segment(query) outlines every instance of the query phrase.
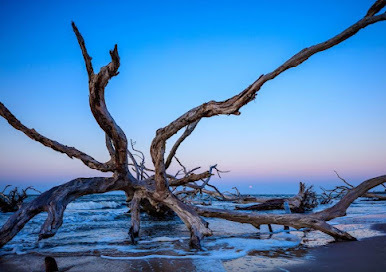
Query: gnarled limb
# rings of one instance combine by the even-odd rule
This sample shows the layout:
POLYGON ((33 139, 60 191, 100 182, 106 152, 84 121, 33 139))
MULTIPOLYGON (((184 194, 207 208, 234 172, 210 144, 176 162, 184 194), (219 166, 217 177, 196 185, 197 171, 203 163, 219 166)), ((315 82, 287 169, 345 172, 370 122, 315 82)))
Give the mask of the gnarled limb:
MULTIPOLYGON (((330 203, 332 199, 339 199, 343 197, 345 195, 351 190, 355 187, 339 175, 337 171, 334 171, 337 176, 345 185, 336 186, 334 189, 328 190, 321 188, 323 192, 321 196, 321 203, 324 204, 330 203)), ((386 196, 378 194, 366 192, 361 196, 363 197, 372 198, 378 200, 386 200, 386 196)), ((383 186, 385 185, 381 184, 379 184, 383 186)))
MULTIPOLYGON (((343 178, 335 171, 334 171, 339 179, 343 181, 347 186, 348 187, 344 186, 340 187, 341 189, 341 194, 345 194, 352 189, 355 188, 353 185, 348 182, 343 178)), ((368 193, 363 194, 362 197, 373 198, 379 200, 386 200, 386 196, 381 195, 367 192, 368 193)), ((385 184, 381 184, 379 185, 383 185, 385 184)))
POLYGON ((212 175, 213 169, 217 170, 217 165, 212 165, 214 166, 210 166, 209 170, 201 173, 199 174, 191 173, 191 171, 187 173, 185 177, 178 179, 169 181, 169 186, 185 186, 196 189, 203 189, 208 183, 209 182, 212 175), (204 182, 200 185, 195 184, 195 182, 201 180, 204 182))
POLYGON ((127 152, 127 141, 126 136, 120 127, 118 126, 108 110, 105 101, 104 92, 109 80, 118 74, 118 69, 120 65, 120 59, 118 53, 117 45, 115 45, 114 49, 110 51, 111 61, 109 64, 101 68, 98 74, 94 74, 91 59, 87 51, 84 40, 74 22, 72 22, 73 30, 77 38, 84 58, 89 79, 89 93, 90 91, 89 101, 90 107, 94 117, 98 124, 111 139, 113 143, 115 151, 114 156, 114 165, 119 174, 123 176, 128 175, 133 179, 134 179, 128 171, 127 152))
POLYGON ((155 167, 155 177, 157 189, 161 194, 167 192, 166 169, 164 159, 165 148, 167 140, 181 129, 203 118, 207 118, 217 115, 240 115, 240 108, 256 98, 257 93, 266 82, 273 79, 285 71, 291 68, 299 65, 316 53, 326 50, 344 41, 354 35, 363 28, 380 21, 386 20, 386 13, 375 15, 385 6, 384 1, 377 1, 377 4, 371 7, 365 17, 349 27, 344 31, 328 40, 304 49, 299 52, 273 71, 267 74, 261 76, 252 84, 240 93, 226 100, 220 102, 214 101, 210 101, 192 109, 185 113, 165 127, 157 130, 156 135, 151 144, 151 154, 153 163, 155 167))
POLYGON ((368 192, 371 189, 386 182, 386 175, 385 175, 370 179, 360 184, 352 189, 337 203, 333 206, 329 208, 314 214, 319 218, 326 221, 330 220, 337 217, 345 216, 347 208, 351 205, 351 203, 368 192))
POLYGON ((79 197, 84 195, 102 193, 118 190, 123 190, 131 184, 126 181, 113 178, 96 177, 94 178, 78 178, 59 186, 57 186, 43 193, 33 200, 31 202, 23 204, 21 208, 10 217, 0 230, 0 247, 1 247, 13 238, 24 226, 28 221, 41 212, 47 212, 48 214, 47 218, 42 227, 39 234, 39 240, 53 236, 62 224, 64 210, 69 203, 79 197))
POLYGON ((254 212, 249 212, 233 211, 203 207, 195 207, 196 211, 202 216, 220 218, 236 222, 247 223, 254 225, 271 224, 276 224, 293 227, 297 229, 306 227, 321 231, 333 237, 335 240, 339 241, 356 240, 353 236, 330 225, 325 222, 338 217, 346 216, 346 210, 353 201, 371 189, 385 182, 386 182, 386 174, 363 182, 352 190, 335 205, 332 207, 319 212, 306 214, 283 214, 279 215, 275 214, 261 214, 254 212))
POLYGON ((262 214, 254 212, 250 212, 232 211, 220 209, 216 209, 204 207, 196 207, 197 212, 202 216, 207 217, 212 217, 219 218, 235 222, 243 223, 247 223, 256 226, 267 224, 267 225, 274 224, 286 226, 290 226, 296 229, 304 228, 304 227, 316 229, 321 231, 333 237, 337 240, 356 240, 351 235, 345 232, 339 230, 329 225, 329 224, 322 220, 315 218, 310 214, 304 215, 306 214, 262 214))
POLYGON ((183 141, 193 132, 197 125, 199 121, 200 120, 198 120, 191 124, 190 124, 187 126, 185 131, 175 143, 172 148, 166 160, 165 165, 166 170, 170 165, 172 160, 175 155, 178 148, 183 141))
POLYGON ((214 175, 209 171, 205 171, 205 172, 198 174, 192 173, 182 178, 169 181, 169 186, 183 186, 188 184, 189 183, 208 178, 212 175, 214 175))
POLYGON ((38 133, 36 130, 27 128, 0 102, 0 115, 6 119, 10 125, 16 129, 22 132, 30 138, 54 150, 65 154, 71 158, 76 158, 82 161, 87 167, 94 169, 104 172, 110 172, 114 170, 110 162, 102 163, 96 160, 90 156, 83 152, 75 148, 64 145, 56 141, 50 139, 38 133))
POLYGON ((190 248, 201 249, 201 245, 200 243, 202 239, 206 236, 212 236, 212 231, 208 228, 209 224, 198 216, 197 212, 193 208, 193 207, 189 205, 184 203, 177 198, 173 194, 169 194, 166 198, 162 199, 162 203, 166 205, 176 213, 189 229, 191 235, 190 238, 190 248))

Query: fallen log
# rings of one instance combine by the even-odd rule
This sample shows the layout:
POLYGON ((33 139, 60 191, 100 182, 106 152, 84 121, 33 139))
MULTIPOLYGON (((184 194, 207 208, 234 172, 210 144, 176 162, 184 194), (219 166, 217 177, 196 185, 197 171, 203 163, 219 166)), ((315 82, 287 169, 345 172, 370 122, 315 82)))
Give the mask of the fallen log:
POLYGON ((385 182, 386 182, 386 175, 364 181, 361 184, 354 188, 337 203, 333 206, 316 213, 300 214, 265 214, 253 212, 233 211, 218 209, 203 207, 196 207, 196 211, 202 216, 207 217, 213 217, 225 219, 231 221, 242 223, 248 223, 256 227, 265 224, 275 224, 293 227, 294 229, 309 228, 323 232, 333 237, 337 241, 356 241, 355 237, 328 224, 327 221, 331 220, 335 218, 345 216, 347 208, 351 205, 351 203, 371 189, 385 182))
POLYGON ((300 182, 299 186, 299 190, 298 194, 293 197, 289 198, 273 198, 269 199, 262 203, 248 206, 236 206, 235 209, 238 210, 251 210, 255 211, 278 210, 285 208, 284 204, 287 202, 292 213, 303 213, 307 211, 311 210, 317 206, 317 199, 316 195, 311 186, 307 188, 304 183, 300 182))

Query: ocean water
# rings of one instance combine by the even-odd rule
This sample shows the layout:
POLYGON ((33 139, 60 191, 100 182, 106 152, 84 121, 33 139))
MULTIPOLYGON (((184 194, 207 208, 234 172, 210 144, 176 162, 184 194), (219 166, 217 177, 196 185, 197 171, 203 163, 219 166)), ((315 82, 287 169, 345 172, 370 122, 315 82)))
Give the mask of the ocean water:
MULTIPOLYGON (((130 217, 123 195, 102 195, 85 196, 69 204, 65 212, 63 224, 55 236, 38 242, 37 239, 40 228, 46 217, 46 213, 41 213, 31 220, 17 236, 0 250, 0 255, 8 254, 43 253, 91 255, 99 255, 104 258, 133 260, 138 259, 163 258, 200 260, 200 264, 217 260, 236 260, 240 258, 258 255, 266 259, 276 252, 287 252, 291 249, 298 250, 307 247, 322 245, 332 241, 330 237, 317 231, 298 231, 291 229, 289 233, 285 233, 282 226, 273 225, 274 234, 269 233, 268 227, 263 225, 259 231, 251 225, 232 222, 220 219, 205 218, 213 232, 213 237, 204 238, 202 251, 190 250, 188 245, 189 241, 189 233, 183 223, 176 217, 165 220, 150 217, 145 214, 141 214, 141 228, 139 241, 137 245, 131 245, 128 233, 130 226, 130 217)), ((380 233, 369 228, 375 223, 386 223, 386 206, 384 202, 357 199, 349 208, 345 217, 335 219, 329 222, 342 230, 348 231, 359 239, 380 235, 380 233)), ((236 204, 227 202, 213 201, 212 206, 218 208, 232 209, 236 204)), ((0 225, 4 224, 11 213, 0 213, 0 225)), ((323 204, 314 210, 320 210, 329 206, 323 204)), ((284 211, 271 211, 268 213, 284 213, 284 211)))

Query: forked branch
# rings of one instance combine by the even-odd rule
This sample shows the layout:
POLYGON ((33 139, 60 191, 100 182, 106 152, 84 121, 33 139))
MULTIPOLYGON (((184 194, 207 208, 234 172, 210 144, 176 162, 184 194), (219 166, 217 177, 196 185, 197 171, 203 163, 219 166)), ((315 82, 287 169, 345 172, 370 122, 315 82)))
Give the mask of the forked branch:
POLYGON ((102 193, 118 190, 124 190, 129 184, 123 180, 118 180, 114 178, 94 177, 96 178, 79 178, 62 185, 54 187, 51 189, 43 193, 33 200, 20 208, 19 210, 14 213, 2 227, 0 231, 0 248, 9 241, 23 228, 26 223, 36 215, 42 212, 46 212, 48 213, 46 221, 43 224, 39 233, 39 239, 43 239, 55 235, 57 231, 63 223, 63 214, 68 204, 69 203, 79 197, 84 195, 102 193))
MULTIPOLYGON (((335 188, 328 190, 321 188, 323 192, 321 196, 321 203, 324 204, 330 203, 332 199, 339 199, 343 197, 348 194, 351 190, 355 188, 356 187, 351 184, 345 179, 340 176, 337 171, 334 171, 337 176, 345 185, 336 186, 335 188)), ((386 196, 378 194, 367 192, 360 196, 365 197, 383 201, 386 200, 386 196)), ((380 184, 380 185, 384 186, 384 184, 380 184)))
POLYGON ((197 125, 199 121, 200 120, 198 120, 191 124, 190 124, 187 126, 185 131, 175 143, 172 148, 168 156, 165 165, 166 170, 170 165, 173 158, 176 154, 176 152, 181 143, 193 132, 197 125))
POLYGON ((207 118, 217 115, 240 115, 240 108, 256 98, 257 93, 266 82, 273 79, 285 71, 291 68, 299 65, 316 53, 326 50, 344 41, 354 35, 363 28, 380 21, 386 20, 386 13, 376 15, 385 5, 385 1, 377 1, 369 10, 366 16, 339 34, 323 42, 304 49, 299 52, 273 71, 267 74, 261 76, 252 84, 240 93, 224 101, 219 102, 215 101, 210 101, 192 109, 175 120, 165 127, 158 129, 155 137, 152 142, 151 149, 151 154, 155 169, 155 177, 157 185, 157 189, 161 192, 166 190, 166 167, 164 161, 164 157, 166 142, 169 138, 175 134, 181 129, 205 117, 207 118))

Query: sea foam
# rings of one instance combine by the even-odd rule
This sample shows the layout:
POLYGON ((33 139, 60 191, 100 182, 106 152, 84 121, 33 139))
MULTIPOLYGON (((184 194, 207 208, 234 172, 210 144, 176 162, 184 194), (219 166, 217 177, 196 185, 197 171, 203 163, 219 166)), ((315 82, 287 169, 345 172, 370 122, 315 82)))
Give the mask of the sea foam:
POLYGON ((119 207, 123 205, 114 201, 103 201, 99 202, 89 201, 87 202, 74 202, 70 203, 67 207, 68 210, 87 210, 106 209, 114 209, 119 207))

